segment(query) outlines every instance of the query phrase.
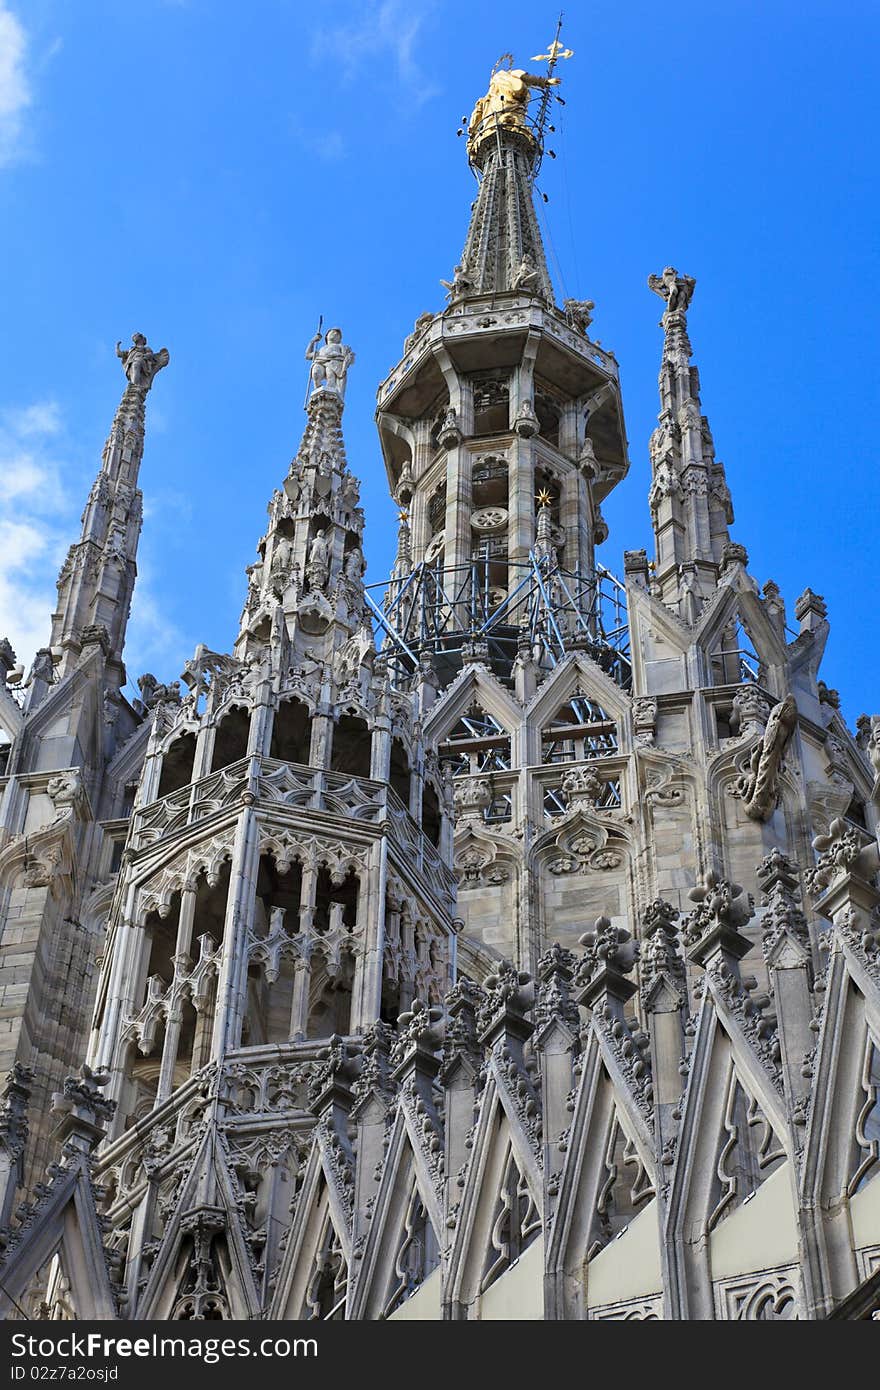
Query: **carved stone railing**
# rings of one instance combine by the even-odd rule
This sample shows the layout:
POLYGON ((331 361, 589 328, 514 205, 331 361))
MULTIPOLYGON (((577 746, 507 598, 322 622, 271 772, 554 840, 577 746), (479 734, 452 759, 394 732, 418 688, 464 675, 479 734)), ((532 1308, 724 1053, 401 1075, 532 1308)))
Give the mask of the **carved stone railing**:
POLYGON ((419 868, 425 880, 442 903, 451 906, 454 901, 456 880, 452 869, 445 864, 437 849, 421 831, 394 791, 389 786, 385 791, 386 822, 390 837, 419 868))
POLYGON ((96 1160, 96 1175, 106 1182, 112 1173, 113 1205, 125 1202, 126 1194, 144 1182, 146 1173, 159 1168, 198 1142, 205 1115, 215 1104, 219 1105, 218 1118, 223 1128, 275 1123, 283 1117, 309 1129, 313 1121, 308 1108, 308 1086, 323 1064, 318 1055, 328 1047, 327 1038, 238 1049, 228 1054, 220 1069, 212 1063, 192 1075, 165 1101, 135 1122, 125 1133, 101 1147, 96 1160))
POLYGON ((228 1054, 220 1077, 220 1094, 223 1100, 226 1118, 231 1122, 251 1122, 258 1117, 295 1114, 308 1111, 309 1087, 322 1063, 318 1061, 318 1053, 327 1047, 327 1039, 323 1040, 245 1048, 228 1054))
POLYGON ((230 808, 241 806, 244 796, 252 796, 257 804, 282 806, 329 815, 346 820, 385 827, 392 841, 424 875, 430 887, 443 902, 451 902, 454 891, 454 877, 431 842, 426 838, 392 789, 377 781, 268 758, 246 757, 138 810, 133 817, 130 845, 135 851, 230 808))
POLYGON ((533 296, 513 291, 503 295, 475 297, 466 301, 459 301, 442 316, 438 316, 413 345, 412 349, 379 386, 379 401, 384 401, 400 383, 428 345, 438 345, 445 338, 484 333, 491 335, 501 331, 540 327, 593 363, 603 372, 617 380, 619 376, 619 367, 615 358, 587 337, 573 329, 560 311, 536 304, 533 296))

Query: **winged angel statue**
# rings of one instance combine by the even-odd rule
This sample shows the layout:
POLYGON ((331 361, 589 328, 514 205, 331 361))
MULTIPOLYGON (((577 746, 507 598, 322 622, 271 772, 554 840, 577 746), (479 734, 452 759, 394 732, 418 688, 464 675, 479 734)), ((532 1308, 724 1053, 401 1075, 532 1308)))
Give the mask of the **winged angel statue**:
POLYGON ((147 340, 143 334, 135 333, 132 337, 132 347, 124 350, 119 341, 116 346, 116 354, 121 359, 124 371, 130 384, 139 390, 145 392, 149 390, 156 374, 167 365, 170 356, 166 347, 155 353, 147 346, 147 340))
POLYGON ((695 278, 679 274, 674 267, 666 266, 661 275, 651 274, 648 278, 648 285, 651 290, 666 301, 666 312, 671 313, 679 311, 684 312, 688 309, 696 283, 695 278))

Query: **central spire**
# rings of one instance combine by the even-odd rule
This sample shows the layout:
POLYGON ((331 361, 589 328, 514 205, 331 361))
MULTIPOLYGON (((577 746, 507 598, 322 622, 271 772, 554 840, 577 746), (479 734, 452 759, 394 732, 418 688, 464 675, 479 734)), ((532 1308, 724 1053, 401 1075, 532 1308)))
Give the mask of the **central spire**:
POLYGON ((504 55, 493 69, 487 93, 477 100, 467 126, 467 149, 469 162, 480 183, 461 261, 448 288, 450 300, 471 295, 523 291, 552 303, 554 296, 532 195, 533 182, 543 156, 543 137, 551 91, 561 81, 551 73, 559 56, 571 56, 554 41, 547 56, 548 70, 544 76, 513 67, 512 55, 504 55), (536 116, 531 113, 531 100, 539 92, 543 93, 536 116))
POLYGON ((485 659, 502 680, 512 681, 517 654, 525 644, 548 669, 575 643, 600 650, 625 682, 630 677, 606 641, 595 549, 608 535, 599 506, 629 467, 615 357, 588 337, 593 302, 567 299, 557 307, 532 200, 558 80, 552 69, 571 52, 561 49, 557 32, 540 75, 499 62, 468 123, 467 155, 480 183, 463 256, 446 288, 449 303, 440 314, 419 314, 400 361, 379 388, 377 421, 392 494, 406 513, 398 559, 379 619, 398 681, 414 680, 429 659, 441 687, 453 681, 463 662, 485 659))

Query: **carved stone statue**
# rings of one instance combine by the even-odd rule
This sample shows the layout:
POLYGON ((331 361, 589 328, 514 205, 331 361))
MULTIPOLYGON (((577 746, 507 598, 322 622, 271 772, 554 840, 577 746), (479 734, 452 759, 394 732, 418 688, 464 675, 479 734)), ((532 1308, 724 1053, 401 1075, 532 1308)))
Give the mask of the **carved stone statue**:
POLYGON ((696 282, 694 277, 680 275, 674 267, 666 266, 661 275, 651 274, 648 278, 648 285, 651 290, 666 301, 666 313, 686 312, 691 301, 696 282))
POLYGON ((540 431, 540 424, 533 405, 531 401, 527 399, 520 404, 514 423, 514 428, 519 436, 525 438, 532 438, 540 431))
POLYGON ((329 574, 329 546, 324 528, 320 528, 312 541, 306 566, 306 575, 311 589, 323 590, 328 582, 329 574))
POLYGON ((594 301, 566 298, 563 302, 563 309, 567 322, 572 329, 585 335, 588 327, 592 321, 592 311, 595 307, 594 301))
POLYGON ((176 681, 165 684, 159 682, 152 673, 146 672, 138 678, 137 684, 141 694, 141 700, 147 710, 161 703, 180 703, 180 683, 176 681))
POLYGON ((404 353, 407 354, 412 350, 415 344, 424 331, 430 326, 433 321, 434 315, 426 311, 419 315, 415 322, 413 330, 406 338, 404 344, 404 353))
POLYGON ((880 777, 880 716, 874 714, 870 719, 870 732, 867 742, 866 749, 868 757, 876 777, 880 777))
POLYGON ((525 252, 512 278, 512 289, 525 291, 527 293, 533 294, 537 292, 539 285, 539 275, 531 253, 525 252))
POLYGON ((310 379, 312 391, 325 390, 344 397, 348 370, 355 360, 355 354, 342 340, 342 330, 335 326, 327 331, 323 344, 318 348, 321 338, 320 333, 316 333, 308 345, 305 355, 307 360, 311 362, 310 379))
POLYGON ((362 579, 366 566, 365 559, 361 548, 358 544, 346 555, 344 570, 346 578, 351 581, 358 582, 362 579))
POLYGON ((345 473, 342 479, 339 492, 340 500, 346 508, 352 509, 358 506, 360 498, 359 484, 357 479, 352 473, 345 473))
POLYGON ((441 279, 440 283, 447 291, 447 299, 451 302, 463 296, 473 287, 473 283, 464 264, 455 265, 452 282, 441 279))
POLYGON ((170 358, 167 348, 163 348, 155 354, 148 346, 144 334, 136 333, 132 337, 132 348, 122 349, 121 342, 117 342, 116 353, 122 362, 123 368, 129 383, 144 393, 149 390, 156 374, 167 365, 170 358))
POLYGON ((51 651, 47 648, 41 648, 36 653, 28 676, 24 683, 25 687, 29 686, 36 680, 41 680, 51 684, 54 680, 54 665, 51 651))
POLYGON ((528 107, 533 88, 545 89, 560 84, 559 78, 533 74, 513 67, 502 68, 497 65, 491 76, 488 92, 476 102, 468 124, 468 143, 470 147, 484 122, 493 117, 490 128, 498 125, 508 128, 526 128, 528 107))
POLYGON ((747 815, 752 819, 762 821, 768 820, 776 805, 778 797, 778 777, 784 753, 797 723, 797 706, 793 696, 787 695, 784 700, 773 707, 768 718, 762 741, 752 752, 747 770, 740 776, 733 793, 741 798, 747 815))

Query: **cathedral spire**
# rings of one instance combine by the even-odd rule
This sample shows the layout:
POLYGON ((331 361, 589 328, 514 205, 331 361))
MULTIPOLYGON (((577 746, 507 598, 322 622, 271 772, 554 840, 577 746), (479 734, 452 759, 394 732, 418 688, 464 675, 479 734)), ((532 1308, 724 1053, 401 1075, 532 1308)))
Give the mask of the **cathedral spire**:
POLYGON ((101 467, 85 505, 80 541, 70 547, 58 580, 58 605, 52 621, 51 650, 58 676, 64 675, 75 663, 87 641, 100 641, 110 659, 121 668, 124 638, 136 574, 136 555, 142 520, 142 494, 137 485, 144 445, 146 397, 157 373, 169 363, 167 348, 152 352, 143 334, 135 333, 129 349, 115 348, 128 381, 103 450, 101 467))
POLYGON ((522 629, 528 628, 542 660, 557 662, 566 650, 566 634, 602 626, 597 604, 595 545, 608 534, 599 505, 629 468, 617 360, 588 336, 594 304, 570 299, 556 306, 532 196, 559 79, 553 70, 571 51, 561 49, 558 32, 548 52, 531 60, 548 64, 540 75, 514 67, 509 54, 495 69, 468 122, 467 151, 479 185, 463 256, 447 286, 449 304, 439 315, 420 314, 404 344, 403 357, 379 388, 377 421, 392 495, 408 512, 408 533, 385 596, 389 642, 398 663, 396 680, 415 678, 423 647, 429 646, 441 686, 454 679, 462 661, 487 648, 493 671, 510 680, 522 629), (560 582, 546 583, 550 564, 560 570, 560 582), (403 587, 398 581, 405 565, 410 576, 403 587))
POLYGON ((257 559, 248 569, 249 585, 235 655, 246 657, 277 633, 276 615, 283 613, 287 635, 294 647, 318 656, 348 638, 361 624, 364 605, 363 576, 365 565, 362 547, 363 513, 359 505, 359 484, 347 465, 342 429, 345 385, 354 354, 343 342, 341 329, 333 327, 323 337, 317 333, 307 347, 306 357, 310 364, 310 383, 305 431, 282 488, 274 492, 268 508, 269 525, 257 548, 257 559))
POLYGON ((715 460, 712 434, 700 403, 698 368, 691 365, 692 349, 687 330, 687 313, 697 281, 669 266, 659 275, 649 275, 648 286, 666 302, 660 325, 665 332, 659 381, 660 401, 659 423, 651 437, 652 482, 649 499, 656 540, 656 579, 663 602, 678 606, 680 617, 693 623, 703 603, 714 590, 729 538, 728 529, 734 514, 722 464, 715 460))
POLYGON ((532 195, 533 183, 543 155, 543 138, 551 91, 561 80, 552 74, 558 58, 572 56, 555 40, 545 57, 548 63, 547 74, 534 74, 513 66, 512 55, 504 54, 493 69, 487 93, 477 101, 467 125, 467 149, 469 162, 480 183, 460 264, 456 267, 452 283, 443 281, 451 301, 473 295, 509 292, 529 293, 552 304, 554 295, 532 195), (530 113, 531 97, 541 91, 537 118, 530 113))

